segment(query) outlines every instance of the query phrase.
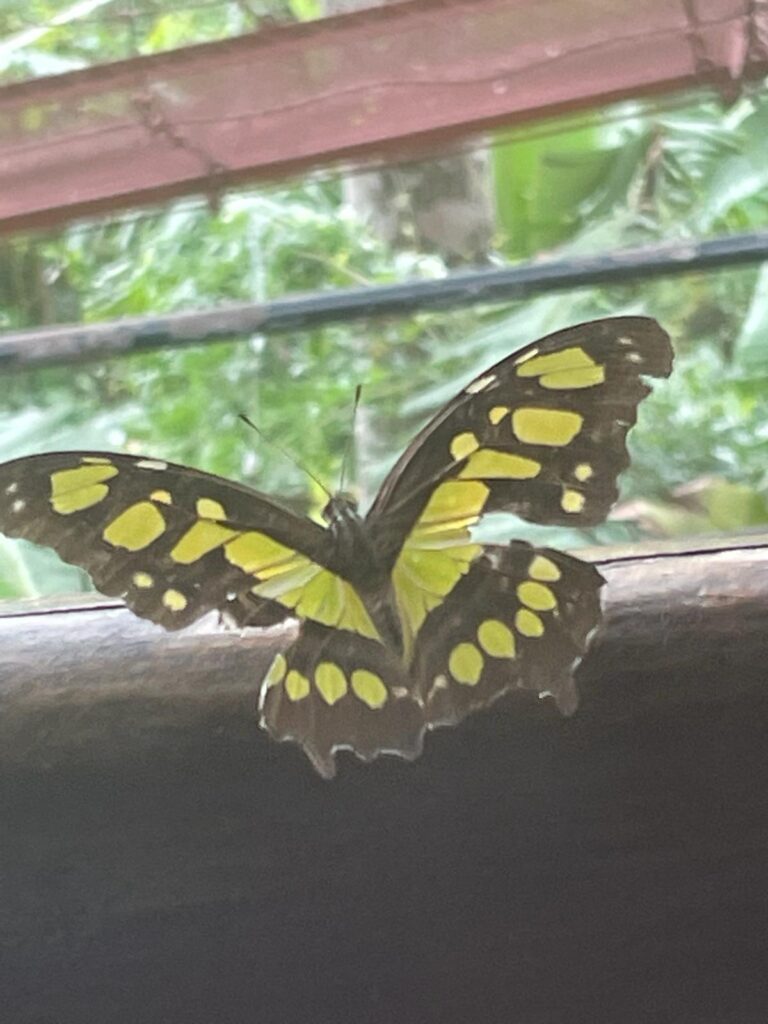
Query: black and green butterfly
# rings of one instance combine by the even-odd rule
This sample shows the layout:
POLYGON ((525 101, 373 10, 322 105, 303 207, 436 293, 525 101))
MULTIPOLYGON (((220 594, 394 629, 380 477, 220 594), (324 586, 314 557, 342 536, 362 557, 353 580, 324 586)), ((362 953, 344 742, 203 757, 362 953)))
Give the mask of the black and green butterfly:
POLYGON ((506 547, 480 545, 471 537, 471 527, 486 513, 504 509, 537 523, 583 526, 602 522, 617 496, 617 475, 629 463, 624 440, 648 387, 642 376, 668 376, 673 358, 668 335, 651 318, 623 317, 593 321, 554 333, 511 355, 478 376, 420 431, 391 471, 364 518, 345 494, 332 498, 324 512, 327 527, 295 515, 262 494, 238 483, 156 459, 98 452, 63 452, 22 458, 0 465, 0 531, 53 547, 62 558, 87 570, 100 592, 121 597, 135 613, 174 631, 216 608, 241 625, 264 625, 295 617, 301 624, 296 642, 276 658, 261 685, 261 722, 274 738, 298 740, 323 777, 335 774, 335 750, 349 748, 366 761, 385 751, 411 759, 419 754, 425 729, 457 721, 516 687, 551 694, 564 713, 576 708, 572 672, 600 618, 600 575, 593 567, 563 553, 514 540, 506 547))

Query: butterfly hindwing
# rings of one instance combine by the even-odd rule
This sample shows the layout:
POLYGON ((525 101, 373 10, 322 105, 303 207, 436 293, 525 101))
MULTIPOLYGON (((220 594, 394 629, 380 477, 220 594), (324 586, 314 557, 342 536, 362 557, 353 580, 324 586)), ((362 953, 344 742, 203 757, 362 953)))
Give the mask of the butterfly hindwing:
POLYGON ((408 667, 384 645, 352 633, 306 622, 294 644, 274 660, 262 687, 261 722, 275 739, 299 742, 320 774, 329 779, 335 774, 335 750, 348 748, 367 761, 386 751, 411 759, 419 755, 425 729, 455 724, 472 711, 486 706, 513 689, 525 689, 553 696, 562 713, 572 713, 577 705, 573 671, 600 619, 599 591, 604 580, 592 566, 557 551, 514 541, 507 547, 486 547, 446 600, 428 613, 408 667))
POLYGON ((235 604, 239 596, 250 595, 253 606, 268 610, 271 623, 293 613, 299 604, 309 619, 315 612, 332 625, 344 622, 371 636, 377 633, 353 588, 322 563, 328 550, 326 530, 309 520, 299 518, 250 489, 209 474, 152 459, 98 452, 64 452, 29 457, 0 465, 0 531, 53 547, 65 560, 85 568, 102 594, 122 597, 135 613, 173 630, 187 625, 209 610, 235 604))
POLYGON ((537 548, 517 540, 506 547, 488 546, 446 601, 430 613, 417 639, 411 667, 416 692, 423 700, 427 725, 455 724, 473 710, 488 705, 509 690, 524 689, 552 695, 563 714, 575 711, 576 701, 573 671, 600 619, 599 592, 604 580, 593 566, 550 548, 537 548))
POLYGON ((335 774, 334 751, 343 748, 351 749, 362 759, 369 760, 384 752, 392 752, 412 760, 420 753, 424 724, 423 709, 414 695, 410 679, 400 660, 385 645, 353 633, 308 622, 302 625, 298 639, 285 653, 277 655, 263 682, 261 705, 261 723, 276 740, 291 739, 301 744, 315 767, 323 777, 330 778, 335 774))

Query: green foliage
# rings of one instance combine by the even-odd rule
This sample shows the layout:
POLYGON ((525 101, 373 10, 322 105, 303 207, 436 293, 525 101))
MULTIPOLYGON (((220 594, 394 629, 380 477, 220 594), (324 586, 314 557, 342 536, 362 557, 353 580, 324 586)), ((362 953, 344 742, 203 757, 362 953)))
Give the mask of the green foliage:
POLYGON ((572 238, 575 231, 584 228, 626 202, 628 190, 653 140, 649 125, 627 116, 627 120, 580 123, 566 119, 546 125, 546 130, 516 132, 494 149, 494 167, 497 184, 497 208, 503 250, 509 258, 530 257, 572 238))
POLYGON ((768 345, 766 341, 768 334, 768 266, 763 265, 757 275, 741 331, 737 336, 734 348, 734 355, 743 377, 744 382, 749 386, 750 381, 764 385, 768 375, 768 345))
POLYGON ((265 20, 301 20, 318 16, 316 0, 249 0, 248 4, 235 0, 189 0, 171 7, 162 0, 135 0, 129 5, 111 0, 10 0, 0 13, 0 81, 60 73, 82 67, 234 36, 255 30, 265 20))
MULTIPOLYGON (((679 352, 676 371, 644 404, 631 439, 633 462, 623 481, 625 502, 673 508, 678 489, 701 477, 717 481, 700 492, 693 518, 670 512, 640 519, 653 530, 735 528, 759 522, 766 508, 768 278, 764 270, 741 269, 543 296, 531 301, 343 325, 144 354, 78 367, 54 368, 6 377, 0 404, 0 458, 59 448, 121 448, 189 463, 278 493, 296 509, 318 508, 323 494, 298 468, 237 419, 242 411, 333 488, 351 427, 351 400, 358 381, 364 384, 363 405, 355 433, 356 479, 368 498, 413 432, 476 371, 538 336, 579 320, 623 313, 653 314, 671 331, 679 352)), ((343 204, 339 180, 331 176, 226 196, 218 210, 184 201, 157 213, 70 228, 54 238, 14 238, 0 247, 0 324, 7 328, 57 321, 94 321, 244 301, 263 301, 290 293, 368 285, 446 272, 438 258, 417 252, 390 252, 358 223, 343 204)), ((762 228, 768 220, 768 93, 759 93, 724 112, 712 99, 696 98, 674 110, 628 103, 589 118, 571 119, 505 134, 493 151, 502 257, 529 258, 556 247, 560 256, 592 255, 643 243, 762 228)), ((117 8, 105 2, 87 19, 44 31, 24 50, 6 51, 6 68, 33 73, 127 55, 127 41, 110 21, 117 8)), ((195 5, 171 13, 159 0, 138 0, 131 46, 145 52, 245 30, 241 4, 195 5)), ((51 558, 36 549, 5 543, 0 548, 2 593, 33 593, 63 586, 51 558)), ((627 518, 582 534, 547 531, 500 517, 484 533, 500 541, 514 534, 566 544, 629 540, 639 535, 637 522, 627 518)), ((35 0, 0 12, 0 30, 17 34, 67 12, 71 5, 35 0)), ((277 10, 280 17, 311 17, 317 13, 315 0, 293 0, 277 10)), ((76 574, 65 585, 80 590, 83 575, 76 574)))

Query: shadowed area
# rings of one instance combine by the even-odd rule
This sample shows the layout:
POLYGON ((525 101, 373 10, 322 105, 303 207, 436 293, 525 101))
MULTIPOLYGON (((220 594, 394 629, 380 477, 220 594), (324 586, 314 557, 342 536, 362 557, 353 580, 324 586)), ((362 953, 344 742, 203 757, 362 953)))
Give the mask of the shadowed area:
POLYGON ((8 1024, 135 1022, 519 1021, 528 1024, 583 1021, 757 1022, 764 1020, 768 991, 768 840, 765 665, 768 568, 765 549, 617 561, 605 566, 607 625, 580 671, 581 710, 563 720, 547 702, 521 696, 426 737, 424 756, 413 765, 388 757, 366 766, 342 755, 336 782, 321 782, 297 748, 273 743, 255 727, 256 683, 279 638, 194 632, 169 635, 115 607, 0 617, 0 997, 8 1024))

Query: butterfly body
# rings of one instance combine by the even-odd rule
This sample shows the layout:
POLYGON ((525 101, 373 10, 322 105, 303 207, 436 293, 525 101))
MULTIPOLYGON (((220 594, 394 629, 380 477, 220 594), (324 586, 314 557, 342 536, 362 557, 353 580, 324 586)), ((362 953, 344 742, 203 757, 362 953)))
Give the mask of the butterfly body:
POLYGON ((347 492, 332 495, 322 514, 328 528, 328 567, 350 581, 355 587, 380 637, 394 651, 402 655, 402 637, 399 621, 394 607, 390 581, 391 567, 383 561, 373 542, 372 534, 364 517, 360 515, 357 500, 347 492))
POLYGON ((330 544, 329 567, 353 576, 356 583, 365 587, 366 582, 382 575, 386 568, 378 564, 377 557, 363 518, 359 515, 357 501, 351 496, 343 493, 333 495, 323 511, 323 517, 327 524, 330 544))
POLYGON ((335 495, 324 509, 325 526, 296 516, 265 495, 238 483, 160 460, 103 452, 62 452, 27 457, 0 465, 0 531, 54 547, 63 558, 86 569, 101 592, 122 597, 134 612, 169 629, 182 628, 212 609, 225 613, 240 625, 268 625, 289 618, 301 623, 297 641, 276 658, 261 686, 261 722, 274 738, 297 740, 323 776, 334 775, 336 750, 348 747, 366 761, 385 751, 415 758, 427 728, 453 723, 516 688, 551 695, 564 713, 576 708, 573 671, 600 619, 600 576, 593 567, 561 552, 513 540, 508 546, 485 546, 473 539, 472 528, 485 513, 503 509, 535 522, 582 526, 602 521, 616 497, 618 474, 629 462, 624 440, 648 387, 641 377, 668 375, 672 358, 668 336, 652 319, 621 317, 587 323, 555 333, 511 355, 475 378, 419 432, 390 472, 365 517, 348 494, 335 495))

